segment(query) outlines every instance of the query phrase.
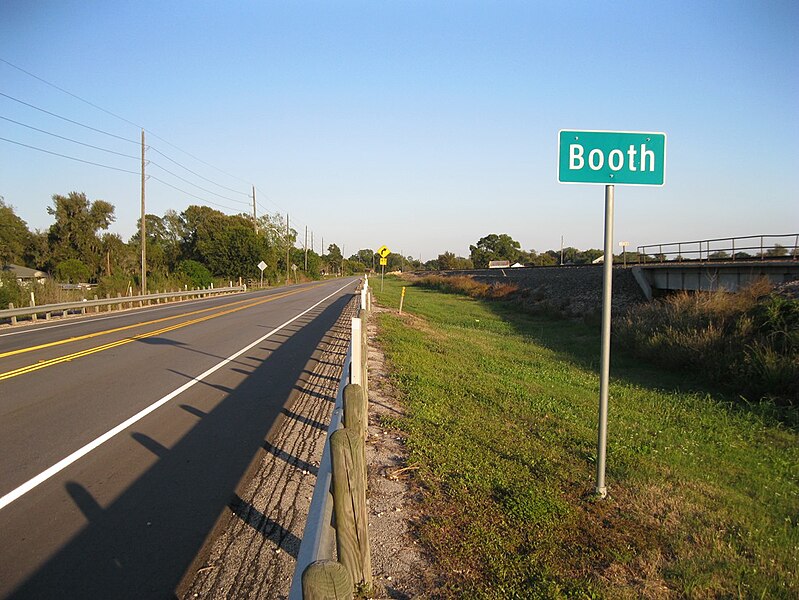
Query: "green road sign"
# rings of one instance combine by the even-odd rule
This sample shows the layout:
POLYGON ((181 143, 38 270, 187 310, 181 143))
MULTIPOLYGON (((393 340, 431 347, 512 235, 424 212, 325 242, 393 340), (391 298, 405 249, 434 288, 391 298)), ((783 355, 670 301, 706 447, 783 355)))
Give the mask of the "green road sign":
POLYGON ((648 185, 663 186, 665 179, 666 137, 663 133, 590 131, 559 130, 558 179, 560 183, 574 183, 612 185, 648 185))

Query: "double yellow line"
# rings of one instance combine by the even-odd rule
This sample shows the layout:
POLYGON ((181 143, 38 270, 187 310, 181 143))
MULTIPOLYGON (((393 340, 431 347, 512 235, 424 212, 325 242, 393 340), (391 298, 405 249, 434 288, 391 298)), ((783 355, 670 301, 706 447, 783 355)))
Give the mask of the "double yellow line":
MULTIPOLYGON (((244 300, 233 303, 238 306, 171 325, 152 331, 124 338, 116 341, 62 356, 42 361, 9 371, 0 374, 0 381, 80 358, 140 340, 160 335, 171 331, 250 308, 306 291, 323 284, 316 284, 297 290, 276 294, 260 300, 254 301, 244 300)), ((215 307, 177 315, 102 331, 7 352, 0 354, 0 359, 11 356, 84 340, 181 318, 219 310, 215 307)))

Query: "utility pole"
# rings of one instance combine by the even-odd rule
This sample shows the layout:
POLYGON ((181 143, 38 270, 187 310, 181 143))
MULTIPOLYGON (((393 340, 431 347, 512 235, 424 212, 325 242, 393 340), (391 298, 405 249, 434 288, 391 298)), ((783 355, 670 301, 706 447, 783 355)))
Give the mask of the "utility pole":
POLYGON ((561 238, 560 253, 560 266, 564 265, 563 264, 563 248, 564 238, 562 234, 561 238))
POLYGON ((143 128, 141 131, 141 208, 140 231, 141 257, 141 287, 143 295, 147 293, 147 286, 146 239, 145 184, 145 133, 143 128))
POLYGON ((252 187, 252 198, 253 218, 254 228, 256 235, 258 232, 258 227, 256 209, 256 192, 254 184, 252 187))
POLYGON ((308 267, 308 228, 306 224, 305 229, 305 240, 304 244, 305 264, 305 270, 307 273, 308 267))
POLYGON ((290 249, 290 234, 289 219, 289 215, 287 212, 287 223, 286 246, 286 285, 288 285, 290 277, 289 274, 290 249))

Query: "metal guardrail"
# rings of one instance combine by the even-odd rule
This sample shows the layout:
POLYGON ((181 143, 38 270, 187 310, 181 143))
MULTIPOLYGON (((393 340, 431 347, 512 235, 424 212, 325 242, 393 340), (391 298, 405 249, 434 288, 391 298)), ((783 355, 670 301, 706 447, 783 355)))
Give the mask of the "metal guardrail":
POLYGON ((799 234, 780 234, 778 235, 761 235, 666 243, 638 246, 638 264, 645 264, 661 262, 716 261, 734 262, 744 260, 799 260, 799 234))
POLYGON ((149 303, 155 300, 174 298, 204 297, 242 291, 246 291, 246 285, 221 288, 213 288, 193 290, 183 290, 135 296, 118 296, 114 298, 109 298, 40 305, 0 310, 0 319, 16 319, 17 317, 56 313, 65 314, 72 311, 116 305, 121 306, 125 304, 132 306, 136 304, 143 306, 145 302, 149 303))
MULTIPOLYGON (((360 345, 357 349, 354 344, 363 344, 363 338, 356 339, 353 335, 350 340, 345 357, 330 423, 327 433, 306 523, 297 557, 288 600, 303 600, 302 578, 304 573, 309 566, 318 561, 328 560, 333 557, 336 539, 336 532, 332 522, 334 507, 332 489, 333 478, 332 469, 331 437, 335 432, 344 427, 344 389, 352 382, 366 382, 359 362, 364 358, 362 353, 365 349, 360 345)), ((358 306, 354 316, 359 319, 365 315, 364 307, 369 305, 366 294, 363 290, 355 295, 358 306)), ((368 278, 365 285, 368 286, 368 278)))
POLYGON ((331 492, 332 478, 332 465, 330 439, 333 433, 342 427, 343 413, 343 392, 350 379, 350 365, 352 358, 352 339, 349 344, 337 393, 331 420, 326 437, 315 486, 303 535, 297 557, 297 561, 290 589, 289 600, 303 600, 302 585, 302 575, 307 567, 317 561, 332 558, 335 541, 335 532, 332 525, 333 497, 331 492))

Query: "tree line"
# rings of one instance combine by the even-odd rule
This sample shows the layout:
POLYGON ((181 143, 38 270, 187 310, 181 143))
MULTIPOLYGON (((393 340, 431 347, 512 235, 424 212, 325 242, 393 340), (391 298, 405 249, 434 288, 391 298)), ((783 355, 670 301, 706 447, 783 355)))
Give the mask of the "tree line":
MULTIPOLYGON (((327 273, 344 274, 347 266, 338 247, 331 243, 325 256, 296 246, 297 234, 279 214, 266 214, 255 220, 246 214, 228 215, 206 206, 189 205, 184 211, 167 210, 162 216, 148 213, 145 217, 148 286, 151 290, 178 285, 208 286, 215 278, 223 280, 260 279, 259 261, 268 264, 264 274, 265 283, 286 280, 287 267, 292 280, 296 275, 292 265, 306 278, 318 278, 327 273)), ((66 195, 52 195, 52 205, 47 210, 54 221, 48 229, 31 231, 24 220, 15 214, 13 207, 0 196, 0 266, 16 264, 48 272, 57 282, 98 284, 109 294, 138 286, 140 275, 140 234, 136 233, 127 241, 107 230, 115 220, 114 205, 102 200, 90 201, 84 193, 72 192, 66 195)))

